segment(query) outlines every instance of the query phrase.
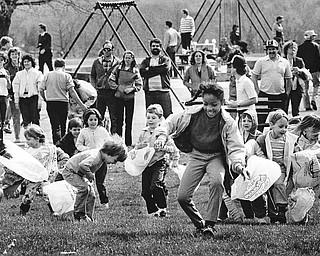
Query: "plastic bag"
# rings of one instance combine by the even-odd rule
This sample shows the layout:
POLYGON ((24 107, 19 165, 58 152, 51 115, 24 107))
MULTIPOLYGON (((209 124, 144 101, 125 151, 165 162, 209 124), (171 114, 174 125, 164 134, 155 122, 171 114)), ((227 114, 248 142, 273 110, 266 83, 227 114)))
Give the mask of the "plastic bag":
POLYGON ((12 142, 5 139, 4 143, 6 147, 7 152, 11 154, 12 158, 8 159, 0 156, 0 163, 2 164, 12 171, 24 178, 30 181, 34 182, 38 182, 48 180, 48 170, 36 159, 29 153, 12 142))
POLYGON ((74 210, 74 206, 76 195, 77 189, 64 180, 60 181, 57 181, 43 187, 43 190, 46 195, 48 195, 49 200, 52 208, 54 212, 59 214, 60 215, 74 210))
POLYGON ((146 146, 146 147, 136 150, 138 149, 132 149, 132 150, 128 152, 128 156, 126 160, 125 161, 125 169, 129 175, 133 176, 137 176, 141 174, 143 172, 150 162, 156 150, 152 147, 146 146))
POLYGON ((235 179, 234 183, 231 187, 231 200, 240 199, 253 201, 260 196, 266 192, 276 181, 280 177, 281 173, 280 166, 276 163, 268 159, 263 158, 253 155, 248 160, 247 168, 250 173, 251 178, 246 180, 240 175, 235 179))
POLYGON ((85 103, 87 103, 87 101, 89 101, 91 105, 88 106, 90 106, 96 101, 97 97, 97 92, 95 88, 89 83, 83 80, 74 80, 75 88, 81 100, 85 103))

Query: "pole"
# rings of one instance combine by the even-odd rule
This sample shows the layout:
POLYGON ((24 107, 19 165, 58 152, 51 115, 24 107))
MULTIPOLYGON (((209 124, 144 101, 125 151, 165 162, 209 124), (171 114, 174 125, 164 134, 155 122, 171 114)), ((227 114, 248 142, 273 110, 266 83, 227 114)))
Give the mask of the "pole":
POLYGON ((253 2, 262 16, 264 20, 268 26, 271 31, 272 29, 272 28, 268 21, 267 20, 259 7, 256 3, 255 0, 253 0, 253 2))
MULTIPOLYGON (((140 11, 137 7, 136 5, 134 6, 140 17, 143 21, 154 38, 156 38, 157 37, 149 25, 140 11)), ((183 109, 185 109, 184 105, 182 103, 176 94, 170 86, 169 88, 170 90, 182 108, 183 109)), ((179 73, 180 78, 183 79, 176 66, 174 64, 173 66, 175 70, 175 72, 176 70, 178 75, 179 73)), ((166 50, 165 52, 162 46, 162 50, 166 56, 168 56, 166 52, 166 50)), ((172 60, 169 58, 171 61, 172 64, 172 60)), ((149 56, 151 55, 149 54, 148 54, 149 56)))
POLYGON ((205 4, 207 0, 204 0, 204 1, 201 6, 198 10, 198 11, 195 16, 194 20, 195 22, 197 18, 205 4))
POLYGON ((120 7, 119 9, 120 13, 124 16, 123 17, 128 24, 130 28, 136 37, 143 48, 148 55, 148 50, 142 41, 139 36, 136 32, 132 25, 125 15, 121 9, 120 7))
POLYGON ((238 2, 240 5, 244 13, 245 13, 252 25, 255 29, 258 34, 262 40, 263 41, 265 41, 261 34, 260 33, 250 17, 242 5, 239 0, 238 1, 238 2))
MULTIPOLYGON (((123 16, 122 18, 118 24, 116 28, 116 31, 118 31, 124 19, 123 16)), ((125 16, 127 14, 130 8, 130 6, 128 6, 128 8, 126 9, 125 16)), ((113 33, 110 39, 110 41, 112 41, 114 36, 114 35, 113 33)))
POLYGON ((126 50, 126 48, 122 40, 121 39, 121 38, 116 30, 110 20, 107 16, 100 3, 98 2, 97 4, 99 8, 103 14, 106 20, 111 28, 113 32, 116 36, 120 43, 123 49, 126 50))
POLYGON ((268 39, 269 37, 269 35, 262 24, 257 15, 254 11, 252 6, 251 5, 248 0, 246 0, 248 4, 254 15, 258 21, 260 25, 265 33, 267 37, 268 39))
POLYGON ((72 77, 75 78, 80 68, 87 56, 91 49, 94 45, 95 43, 102 31, 107 22, 108 21, 105 21, 100 29, 96 35, 94 39, 89 47, 86 52, 82 59, 78 65, 75 71, 74 72, 72 77))
POLYGON ((210 12, 216 1, 217 0, 214 0, 212 4, 211 4, 209 8, 205 14, 203 19, 201 21, 199 25, 198 24, 196 31, 195 29, 194 38, 195 36, 199 30, 203 23, 205 19, 208 15, 210 12))
POLYGON ((94 15, 95 9, 90 13, 90 15, 89 16, 85 22, 83 26, 72 43, 69 48, 68 50, 63 57, 64 60, 67 57, 71 50, 74 46, 76 42, 79 38, 83 31, 87 25, 89 21, 92 17, 94 15))
POLYGON ((240 36, 241 34, 241 13, 240 4, 238 1, 238 18, 239 30, 240 36))
POLYGON ((201 38, 203 34, 207 28, 210 23, 212 19, 219 7, 219 4, 218 4, 210 18, 205 27, 200 35, 198 39, 200 41, 201 38))
POLYGON ((221 22, 222 17, 221 19, 222 15, 222 12, 221 14, 222 10, 222 4, 221 6, 222 0, 220 0, 219 7, 219 39, 218 43, 220 43, 221 35, 221 28, 222 20, 221 22))

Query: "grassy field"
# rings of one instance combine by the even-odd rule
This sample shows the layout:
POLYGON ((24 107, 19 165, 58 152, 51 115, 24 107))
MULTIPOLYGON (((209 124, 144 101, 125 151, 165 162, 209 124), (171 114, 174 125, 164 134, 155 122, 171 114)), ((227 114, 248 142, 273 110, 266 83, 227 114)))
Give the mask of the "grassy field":
MULTIPOLYGON (((29 214, 25 218, 19 215, 20 198, 7 200, 3 200, 0 204, 0 255, 30 255, 170 255, 320 255, 320 231, 319 202, 314 206, 311 212, 310 222, 306 225, 271 225, 265 226, 237 224, 216 224, 217 234, 214 238, 194 237, 194 227, 177 203, 176 195, 179 182, 177 175, 170 171, 166 178, 169 194, 168 218, 156 218, 147 214, 145 204, 140 194, 141 188, 141 177, 131 177, 123 170, 123 163, 115 166, 109 166, 109 172, 106 179, 110 201, 110 209, 106 210, 97 202, 94 223, 79 223, 71 221, 71 216, 60 218, 51 217, 48 209, 41 197, 37 197, 29 214), (7 249, 15 238, 15 246, 7 249)), ((205 178, 195 196, 196 204, 201 213, 205 212, 208 195, 208 182, 205 178)))

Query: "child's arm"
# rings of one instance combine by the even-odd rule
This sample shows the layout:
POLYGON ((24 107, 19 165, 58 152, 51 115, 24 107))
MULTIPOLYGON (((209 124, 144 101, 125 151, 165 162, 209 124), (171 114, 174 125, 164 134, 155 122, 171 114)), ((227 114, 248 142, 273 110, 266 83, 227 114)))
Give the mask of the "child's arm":
POLYGON ((76 142, 76 145, 75 145, 78 151, 79 149, 80 153, 82 151, 88 150, 91 148, 85 145, 85 130, 83 129, 81 130, 76 142))

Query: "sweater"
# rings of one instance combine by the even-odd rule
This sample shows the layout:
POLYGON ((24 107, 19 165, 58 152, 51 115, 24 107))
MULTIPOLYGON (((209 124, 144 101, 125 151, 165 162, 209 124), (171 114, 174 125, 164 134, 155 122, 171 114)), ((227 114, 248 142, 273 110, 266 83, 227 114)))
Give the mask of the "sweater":
POLYGON ((104 127, 100 126, 99 125, 96 129, 86 128, 84 128, 81 130, 76 142, 76 148, 80 151, 84 151, 90 149, 101 148, 106 140, 110 139, 111 137, 109 133, 104 127))

